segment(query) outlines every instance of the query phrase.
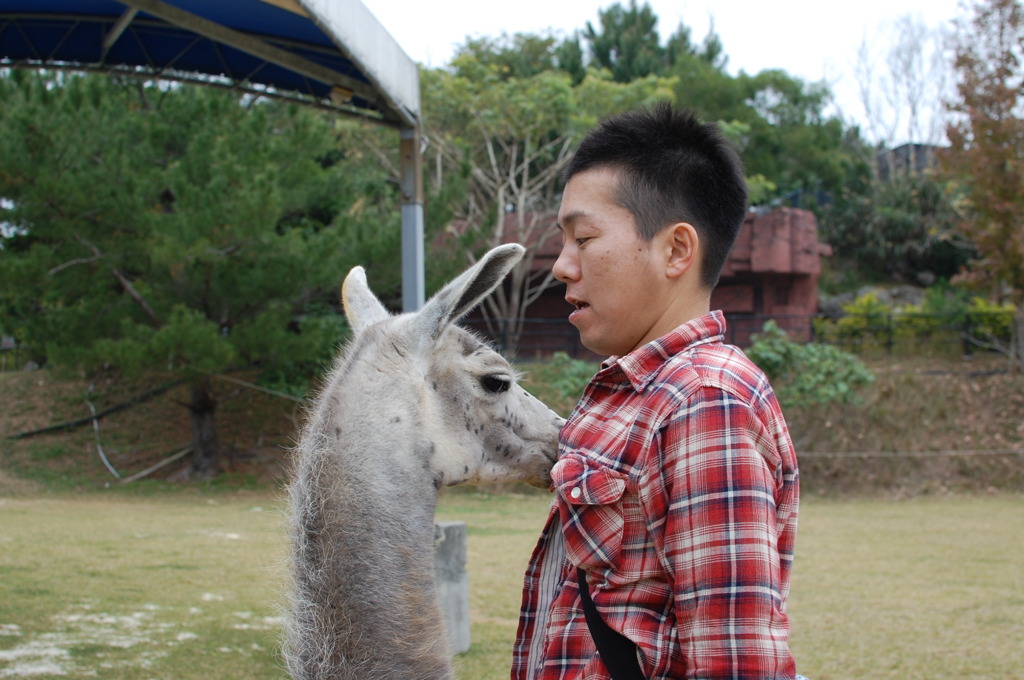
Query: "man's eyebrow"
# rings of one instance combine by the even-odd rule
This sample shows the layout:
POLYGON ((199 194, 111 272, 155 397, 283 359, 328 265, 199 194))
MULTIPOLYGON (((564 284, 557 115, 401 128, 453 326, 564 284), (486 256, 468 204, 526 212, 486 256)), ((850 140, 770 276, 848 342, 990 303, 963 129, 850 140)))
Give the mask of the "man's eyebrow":
POLYGON ((564 230, 564 226, 572 226, 573 223, 579 219, 586 216, 585 212, 581 210, 577 210, 567 214, 556 222, 556 227, 560 230, 564 230))

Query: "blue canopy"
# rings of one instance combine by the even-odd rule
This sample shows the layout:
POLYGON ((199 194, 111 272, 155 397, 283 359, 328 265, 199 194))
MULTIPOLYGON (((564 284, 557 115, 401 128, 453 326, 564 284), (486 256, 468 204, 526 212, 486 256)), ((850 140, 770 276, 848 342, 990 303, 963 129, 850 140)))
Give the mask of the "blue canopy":
POLYGON ((123 0, 0 0, 0 65, 38 65, 95 70, 135 72, 169 79, 198 80, 206 83, 255 90, 268 95, 299 98, 311 103, 374 118, 396 125, 413 125, 419 113, 416 66, 358 0, 123 0))

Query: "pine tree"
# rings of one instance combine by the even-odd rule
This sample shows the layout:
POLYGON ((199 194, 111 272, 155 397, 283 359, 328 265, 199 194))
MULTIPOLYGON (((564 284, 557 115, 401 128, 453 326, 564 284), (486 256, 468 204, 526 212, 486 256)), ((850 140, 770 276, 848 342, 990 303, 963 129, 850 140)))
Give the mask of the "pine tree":
POLYGON ((352 236, 373 231, 398 233, 397 198, 372 201, 363 167, 342 161, 330 120, 318 112, 291 104, 249 99, 211 88, 117 81, 102 77, 16 71, 0 81, 0 195, 7 200, 7 231, 0 240, 0 330, 35 348, 40 362, 92 372, 112 367, 127 372, 167 371, 189 382, 193 429, 192 473, 205 478, 219 471, 221 451, 214 420, 217 403, 212 377, 235 369, 256 370, 266 382, 305 384, 338 341, 343 322, 334 307, 338 281, 366 250, 352 236))

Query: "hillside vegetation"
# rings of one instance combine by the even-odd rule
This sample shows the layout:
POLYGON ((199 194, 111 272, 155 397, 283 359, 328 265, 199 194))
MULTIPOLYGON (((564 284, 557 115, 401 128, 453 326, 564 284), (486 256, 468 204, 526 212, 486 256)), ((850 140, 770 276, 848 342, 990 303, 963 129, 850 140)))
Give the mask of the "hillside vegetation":
MULTIPOLYGON (((1024 483, 1024 377, 995 356, 976 356, 973 360, 884 357, 867 361, 876 378, 870 386, 861 389, 856 403, 784 408, 800 458, 804 492, 819 495, 859 494, 914 495, 950 492, 1020 491, 1024 483)), ((0 373, 0 493, 34 490, 89 490, 119 483, 100 458, 97 441, 111 466, 124 478, 148 469, 189 443, 191 434, 185 386, 176 386, 149 400, 100 418, 97 431, 90 421, 79 427, 15 439, 11 436, 91 415, 87 398, 98 413, 166 382, 156 374, 143 381, 109 381, 92 386, 84 380, 57 376, 47 371, 0 373)), ((228 474, 209 483, 226 486, 270 486, 281 483, 287 474, 288 457, 303 415, 301 404, 220 379, 222 443, 229 451, 228 474)), ((565 416, 574 402, 540 365, 524 365, 526 386, 565 416)), ((187 456, 148 474, 140 483, 147 486, 173 481, 187 461, 187 456)))

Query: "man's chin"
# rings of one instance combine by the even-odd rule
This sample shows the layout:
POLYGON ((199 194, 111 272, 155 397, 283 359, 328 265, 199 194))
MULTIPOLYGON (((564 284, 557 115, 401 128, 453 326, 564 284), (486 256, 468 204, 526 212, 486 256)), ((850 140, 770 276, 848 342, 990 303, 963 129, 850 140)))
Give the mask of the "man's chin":
POLYGON ((596 337, 592 334, 588 334, 581 331, 580 334, 580 343, 588 350, 600 356, 609 356, 614 353, 607 351, 608 344, 602 341, 601 337, 596 337))

